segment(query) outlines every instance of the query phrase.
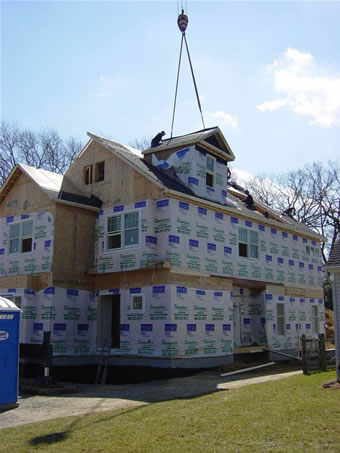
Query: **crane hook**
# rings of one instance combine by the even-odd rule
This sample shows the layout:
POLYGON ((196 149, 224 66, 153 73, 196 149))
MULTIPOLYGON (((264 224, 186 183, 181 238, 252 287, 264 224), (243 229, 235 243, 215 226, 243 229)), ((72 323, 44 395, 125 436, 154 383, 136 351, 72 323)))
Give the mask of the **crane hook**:
POLYGON ((188 23, 188 16, 184 14, 184 10, 182 8, 182 12, 178 17, 177 23, 179 28, 182 33, 185 33, 188 23))

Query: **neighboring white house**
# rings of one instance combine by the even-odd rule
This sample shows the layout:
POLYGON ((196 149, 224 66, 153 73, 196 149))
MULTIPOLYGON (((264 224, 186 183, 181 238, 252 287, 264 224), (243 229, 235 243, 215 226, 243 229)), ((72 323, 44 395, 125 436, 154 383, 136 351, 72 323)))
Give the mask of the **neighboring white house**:
POLYGON ((334 324, 335 338, 336 356, 336 360, 337 380, 340 381, 340 320, 340 240, 338 240, 333 249, 330 255, 326 268, 326 270, 332 274, 333 286, 333 304, 334 324))

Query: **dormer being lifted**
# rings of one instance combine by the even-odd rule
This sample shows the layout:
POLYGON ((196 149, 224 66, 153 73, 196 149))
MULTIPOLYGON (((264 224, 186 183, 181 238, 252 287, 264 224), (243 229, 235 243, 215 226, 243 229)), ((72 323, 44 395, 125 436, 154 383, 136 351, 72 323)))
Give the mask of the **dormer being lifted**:
POLYGON ((181 136, 171 138, 162 140, 160 145, 154 148, 149 148, 143 151, 144 159, 150 163, 152 162, 150 156, 154 153, 156 153, 158 160, 165 160, 174 152, 183 148, 194 144, 197 147, 203 151, 210 153, 216 157, 228 162, 236 159, 227 141, 218 126, 201 130, 181 136))
POLYGON ((218 127, 206 129, 182 136, 169 139, 162 140, 160 145, 148 149, 142 152, 146 161, 171 176, 175 176, 196 195, 203 198, 223 204, 227 204, 227 194, 228 162, 233 161, 235 157, 229 145, 218 127))

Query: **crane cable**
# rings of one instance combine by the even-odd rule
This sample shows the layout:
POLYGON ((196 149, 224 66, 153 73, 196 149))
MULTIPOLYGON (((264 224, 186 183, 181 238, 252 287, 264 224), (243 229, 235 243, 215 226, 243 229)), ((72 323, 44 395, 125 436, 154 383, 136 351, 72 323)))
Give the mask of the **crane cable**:
POLYGON ((191 71, 193 81, 197 100, 198 105, 202 121, 203 127, 205 130, 205 125, 200 101, 199 97, 198 90, 195 78, 188 45, 187 42, 185 33, 188 23, 188 17, 184 14, 184 10, 182 8, 182 13, 178 17, 177 23, 180 30, 182 34, 180 49, 178 68, 177 75, 175 94, 173 110, 171 130, 171 134, 170 139, 173 135, 173 129, 175 116, 178 88, 180 71, 182 54, 183 46, 183 40, 184 40, 187 52, 188 59, 191 71))

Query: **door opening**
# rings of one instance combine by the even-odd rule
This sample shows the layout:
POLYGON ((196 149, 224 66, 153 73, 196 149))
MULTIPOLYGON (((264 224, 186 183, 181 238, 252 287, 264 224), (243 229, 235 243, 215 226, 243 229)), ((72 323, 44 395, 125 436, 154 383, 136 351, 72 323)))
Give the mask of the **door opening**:
POLYGON ((120 295, 104 295, 100 297, 98 308, 97 329, 97 345, 100 347, 107 346, 111 345, 111 348, 120 349, 120 295))

